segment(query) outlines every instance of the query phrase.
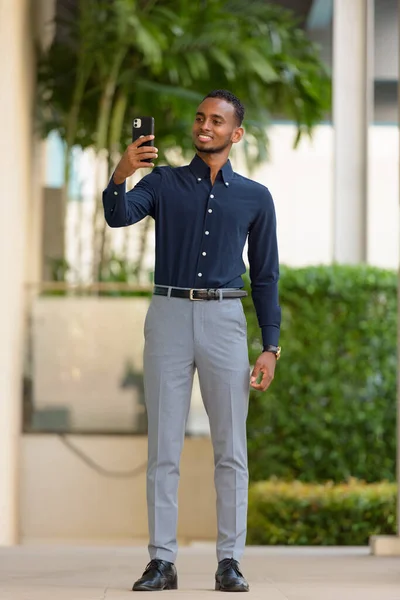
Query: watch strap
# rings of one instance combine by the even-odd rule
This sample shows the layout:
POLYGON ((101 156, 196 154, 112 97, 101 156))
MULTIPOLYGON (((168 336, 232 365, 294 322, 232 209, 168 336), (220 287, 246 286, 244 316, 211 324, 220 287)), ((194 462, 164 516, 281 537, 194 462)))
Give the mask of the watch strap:
POLYGON ((270 352, 274 353, 277 359, 278 360, 279 360, 281 352, 281 347, 279 346, 272 345, 268 345, 263 347, 263 352, 270 352))

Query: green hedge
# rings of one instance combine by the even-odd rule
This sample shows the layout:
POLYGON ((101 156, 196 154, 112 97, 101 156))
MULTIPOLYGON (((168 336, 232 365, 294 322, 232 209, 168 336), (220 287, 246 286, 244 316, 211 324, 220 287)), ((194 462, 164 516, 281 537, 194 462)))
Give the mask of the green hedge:
MULTIPOLYGON (((299 479, 305 481, 346 481, 350 476, 367 481, 395 480, 396 417, 396 394, 397 282, 396 273, 365 266, 336 266, 301 268, 282 268, 280 285, 280 303, 282 307, 282 357, 277 366, 275 379, 268 393, 251 392, 248 422, 248 440, 251 480, 268 480, 272 475, 284 479, 299 479)), ((251 299, 246 298, 243 305, 247 314, 250 357, 253 363, 260 352, 260 334, 251 299)))
POLYGON ((256 483, 250 487, 249 494, 248 528, 247 543, 265 545, 366 545, 371 535, 388 535, 396 533, 396 485, 388 483, 368 484, 353 481, 348 484, 335 485, 331 484, 306 484, 298 482, 289 483, 269 481, 256 483))

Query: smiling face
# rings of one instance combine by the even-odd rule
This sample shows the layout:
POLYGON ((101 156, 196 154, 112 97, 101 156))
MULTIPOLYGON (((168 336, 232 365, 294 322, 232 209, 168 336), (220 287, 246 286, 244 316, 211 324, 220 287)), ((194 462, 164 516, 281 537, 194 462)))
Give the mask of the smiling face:
POLYGON ((199 105, 196 115, 192 131, 193 142, 196 149, 200 154, 214 154, 226 152, 228 155, 232 144, 240 141, 243 136, 243 129, 240 127, 236 117, 234 105, 223 99, 217 98, 207 98, 199 105))

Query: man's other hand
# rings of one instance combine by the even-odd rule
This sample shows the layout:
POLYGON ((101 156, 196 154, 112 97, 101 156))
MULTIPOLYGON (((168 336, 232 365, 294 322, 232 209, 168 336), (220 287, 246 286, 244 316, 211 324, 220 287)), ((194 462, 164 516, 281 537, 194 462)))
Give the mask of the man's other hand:
POLYGON ((263 352, 258 358, 255 365, 251 375, 250 384, 253 389, 260 391, 266 391, 272 382, 274 378, 274 374, 277 360, 275 354, 272 352, 263 352), (261 383, 257 383, 258 378, 262 375, 261 383))

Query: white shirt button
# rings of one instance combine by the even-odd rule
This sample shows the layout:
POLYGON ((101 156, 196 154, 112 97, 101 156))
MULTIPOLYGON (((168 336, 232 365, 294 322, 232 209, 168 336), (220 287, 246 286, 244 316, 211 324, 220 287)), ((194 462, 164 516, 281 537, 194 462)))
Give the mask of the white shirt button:
POLYGON ((197 180, 199 183, 202 179, 201 178, 197 178, 197 180))
POLYGON ((227 182, 224 184, 228 187, 229 186, 229 182, 227 182))
POLYGON ((209 235, 209 231, 205 231, 205 235, 209 235))
POLYGON ((213 193, 212 195, 211 193, 210 198, 213 199, 214 197, 213 193))
POLYGON ((211 213, 214 211, 212 209, 208 209, 208 212, 211 213))
POLYGON ((118 195, 118 192, 116 191, 114 191, 114 195, 118 195))
POLYGON ((198 277, 202 277, 202 273, 198 273, 198 277))
POLYGON ((206 256, 206 252, 202 252, 202 256, 206 256))

